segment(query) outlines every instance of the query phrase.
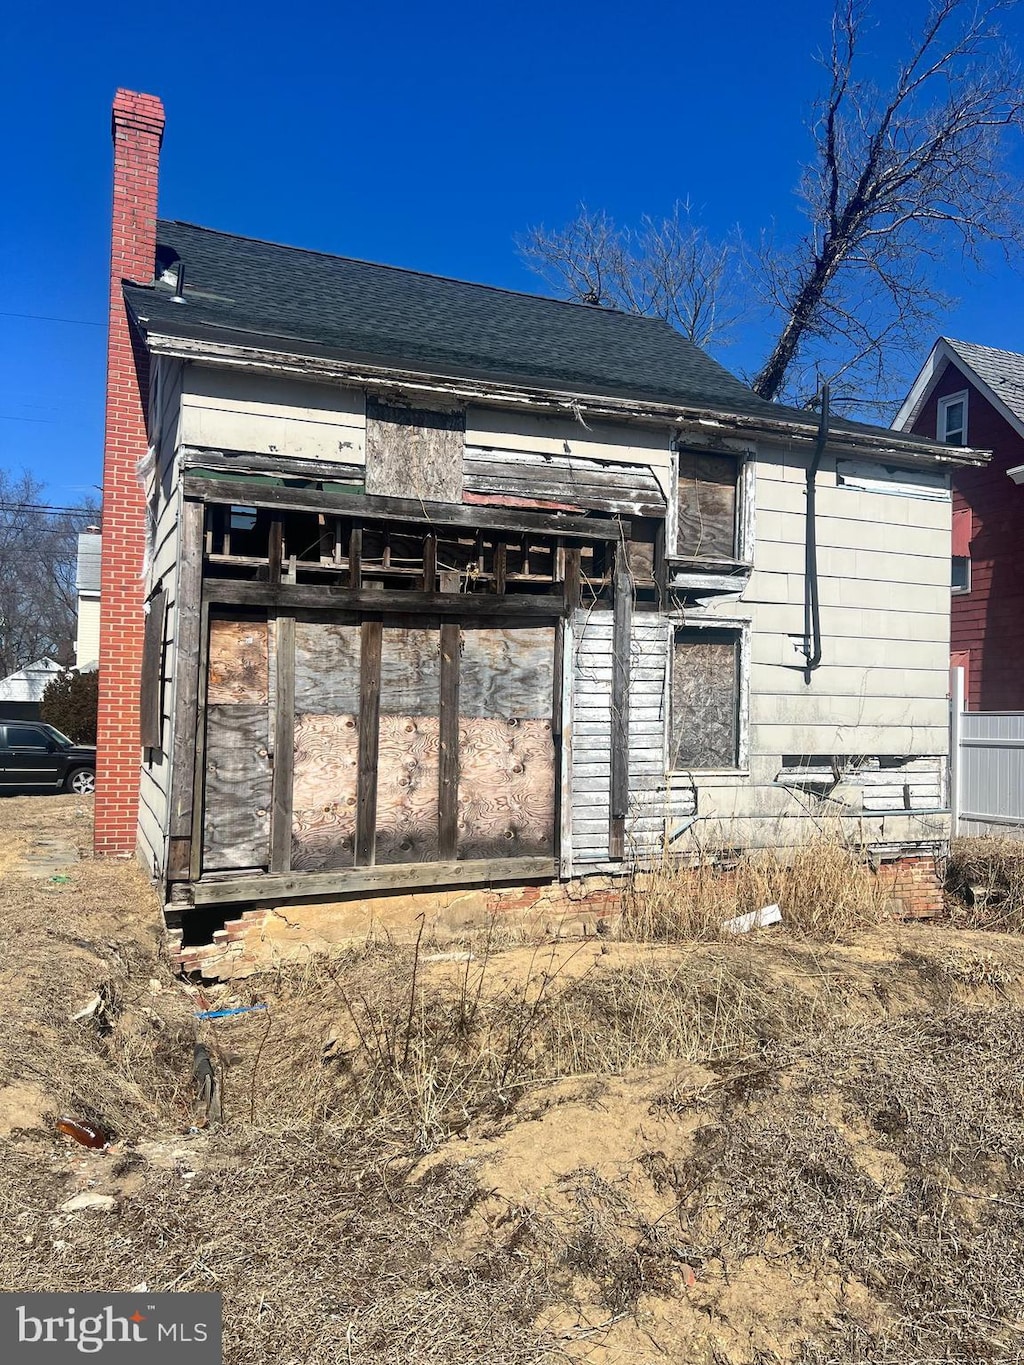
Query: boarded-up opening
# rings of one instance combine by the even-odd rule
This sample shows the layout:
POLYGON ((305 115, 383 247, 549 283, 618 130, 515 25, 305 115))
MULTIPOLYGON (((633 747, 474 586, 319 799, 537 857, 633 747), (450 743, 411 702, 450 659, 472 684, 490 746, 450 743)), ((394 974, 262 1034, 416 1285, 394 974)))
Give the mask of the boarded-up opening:
POLYGON ((738 760, 739 666, 740 638, 738 631, 676 629, 673 641, 670 724, 670 770, 698 770, 736 767, 738 760))
POLYGON ((161 589, 150 600, 145 620, 143 650, 140 686, 140 743, 143 748, 160 749, 162 745, 162 668, 166 610, 166 595, 161 589))
POLYGON ((366 491, 370 494, 415 498, 437 502, 461 502, 465 415, 461 412, 441 412, 424 409, 388 405, 368 398, 366 413, 366 491))
POLYGON ((736 521, 738 460, 730 456, 702 454, 682 451, 679 455, 677 536, 675 553, 678 557, 709 560, 734 559, 736 554, 736 521))

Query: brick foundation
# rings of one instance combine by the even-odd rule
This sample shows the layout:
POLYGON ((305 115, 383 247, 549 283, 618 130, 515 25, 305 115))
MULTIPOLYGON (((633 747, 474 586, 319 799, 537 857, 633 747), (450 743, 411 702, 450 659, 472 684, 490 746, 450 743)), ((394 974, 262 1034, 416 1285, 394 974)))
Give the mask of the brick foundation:
POLYGON ((94 847, 97 854, 133 853, 136 845, 140 761, 139 724, 139 684, 142 660, 146 503, 136 470, 148 447, 145 406, 149 380, 148 356, 130 327, 121 285, 123 280, 151 283, 155 267, 158 163, 164 124, 164 109, 157 98, 119 89, 113 105, 112 124, 114 163, 102 521, 98 736, 94 847))
MULTIPOLYGON (((423 925, 424 943, 441 944, 493 928, 498 945, 504 930, 525 939, 618 935, 625 878, 594 877, 563 883, 498 889, 484 888, 354 897, 348 900, 245 910, 214 933, 210 944, 182 947, 180 931, 170 936, 173 966, 187 974, 223 980, 248 976, 284 965, 305 963, 315 956, 375 939, 412 942, 423 925)), ((896 919, 929 918, 944 911, 940 869, 934 855, 883 862, 876 871, 885 895, 887 912, 896 919)))

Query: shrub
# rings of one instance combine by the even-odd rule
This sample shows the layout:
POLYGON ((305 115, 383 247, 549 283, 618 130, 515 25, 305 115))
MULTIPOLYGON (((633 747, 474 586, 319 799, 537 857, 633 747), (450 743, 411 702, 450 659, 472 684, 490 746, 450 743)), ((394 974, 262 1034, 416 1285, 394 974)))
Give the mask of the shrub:
POLYGON ((98 700, 98 671, 87 673, 66 672, 51 680, 44 691, 40 710, 41 720, 52 725, 78 744, 96 744, 98 700))

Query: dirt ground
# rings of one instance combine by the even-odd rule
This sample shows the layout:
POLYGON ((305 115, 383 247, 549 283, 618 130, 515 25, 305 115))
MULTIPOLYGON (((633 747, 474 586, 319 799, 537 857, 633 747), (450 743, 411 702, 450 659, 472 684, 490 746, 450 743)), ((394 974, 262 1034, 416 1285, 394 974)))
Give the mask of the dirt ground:
POLYGON ((233 987, 177 982, 160 957, 158 902, 134 862, 91 860, 91 799, 68 796, 0 801, 0 1288, 220 1290, 224 1297, 225 1359, 232 1365, 587 1361, 599 1365, 689 1361, 736 1365, 1024 1360, 1024 1157, 1024 939, 929 925, 872 927, 826 943, 773 930, 727 943, 561 942, 501 949, 483 940, 458 951, 379 944, 233 987), (190 1069, 196 1040, 210 1047, 222 1089, 223 1121, 197 1131, 190 1069), (56 1132, 61 1116, 101 1125, 113 1140, 92 1152, 56 1132), (221 1021, 197 1019, 203 1009, 259 1006, 221 1021), (69 859, 43 872, 32 854, 42 846, 69 859), (81 1194, 100 1196, 90 1207, 67 1208, 81 1194))

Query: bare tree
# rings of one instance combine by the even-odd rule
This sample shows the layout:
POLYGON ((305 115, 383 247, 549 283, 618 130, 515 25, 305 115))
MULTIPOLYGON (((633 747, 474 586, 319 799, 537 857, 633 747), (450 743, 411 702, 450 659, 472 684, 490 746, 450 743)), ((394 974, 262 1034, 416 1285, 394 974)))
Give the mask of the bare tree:
POLYGON ((70 662, 77 607, 76 580, 77 533, 98 516, 94 508, 50 510, 44 499, 44 486, 27 472, 14 476, 0 468, 0 678, 42 657, 52 657, 61 662, 70 662))
POLYGON ((704 229, 694 222, 689 201, 676 202, 670 216, 659 220, 645 216, 636 230, 618 227, 605 212, 593 212, 582 204, 576 219, 561 231, 532 227, 518 242, 520 254, 553 289, 579 301, 664 318, 700 347, 725 342, 739 310, 735 287, 738 241, 713 242, 704 229))
MULTIPOLYGON (((936 283, 942 264, 961 275, 965 266, 982 264, 988 248, 1014 253, 1024 242, 1020 206, 1022 185, 1005 158, 1011 138, 1024 128, 1020 67, 1000 41, 998 20, 1017 0, 936 0, 888 86, 883 89, 861 77, 869 15, 868 0, 837 0, 829 52, 822 58, 828 81, 811 127, 815 151, 799 182, 809 229, 797 244, 780 247, 765 237, 749 286, 774 319, 775 337, 751 387, 764 398, 808 402, 820 377, 832 380, 835 401, 870 406, 892 398, 892 368, 921 346, 921 330, 950 300, 936 283)), ((528 239, 527 257, 578 299, 596 278, 596 295, 611 300, 605 276, 618 280, 617 233, 579 232, 582 218, 560 234, 535 230, 528 239)), ((631 298, 619 289, 616 302, 680 322, 663 304, 653 308, 639 290, 631 298)), ((713 329, 682 325, 681 330, 702 345, 715 340, 713 329)), ((648 270, 646 237, 635 240, 636 272, 648 270)), ((728 277, 734 261, 727 259, 720 275, 706 276, 712 291, 728 277)), ((689 284, 683 275, 681 317, 689 318, 689 284)), ((715 316, 714 300, 701 299, 702 316, 715 316)), ((604 222, 587 213, 587 224, 604 222)))

